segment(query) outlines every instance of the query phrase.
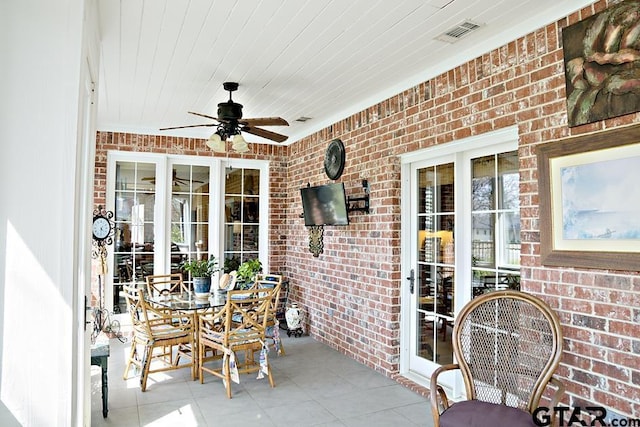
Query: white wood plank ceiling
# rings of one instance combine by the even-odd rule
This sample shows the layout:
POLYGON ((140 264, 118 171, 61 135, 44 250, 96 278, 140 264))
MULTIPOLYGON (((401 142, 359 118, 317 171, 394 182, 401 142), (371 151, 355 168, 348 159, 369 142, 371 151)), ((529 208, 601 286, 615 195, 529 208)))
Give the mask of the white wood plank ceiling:
MULTIPOLYGON (((291 143, 326 126, 558 19, 591 3, 583 0, 191 0, 98 0, 102 51, 99 79, 98 129, 207 138, 215 128, 203 127, 161 132, 158 128, 213 122, 186 113, 194 111, 216 116, 217 104, 229 98, 221 83, 234 80, 240 84, 232 99, 244 105, 244 117, 281 116, 290 123, 289 127, 272 126, 264 128, 290 136, 286 143, 291 143), (452 44, 435 38, 468 19, 482 26, 452 44), (295 120, 301 117, 310 117, 303 123, 295 120)), ((248 142, 270 142, 245 133, 248 142)))

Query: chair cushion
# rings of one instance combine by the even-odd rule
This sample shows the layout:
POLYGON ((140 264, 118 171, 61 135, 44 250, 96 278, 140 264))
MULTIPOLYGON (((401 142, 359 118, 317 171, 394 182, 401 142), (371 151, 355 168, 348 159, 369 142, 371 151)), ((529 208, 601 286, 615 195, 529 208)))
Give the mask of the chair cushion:
POLYGON ((489 427, 504 426, 515 427, 526 426, 537 427, 530 413, 513 407, 474 400, 469 400, 456 403, 452 405, 440 415, 440 427, 489 427))

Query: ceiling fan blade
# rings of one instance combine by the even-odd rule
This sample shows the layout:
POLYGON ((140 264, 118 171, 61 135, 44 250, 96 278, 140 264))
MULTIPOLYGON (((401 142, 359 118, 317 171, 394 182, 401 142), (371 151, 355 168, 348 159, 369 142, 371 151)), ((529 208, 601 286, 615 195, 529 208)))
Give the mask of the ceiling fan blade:
POLYGON ((208 127, 217 126, 214 124, 199 124, 197 125, 190 125, 171 127, 162 128, 158 129, 161 131, 165 130, 178 129, 186 128, 199 127, 208 127))
POLYGON ((237 122, 244 124, 248 126, 288 126, 289 124, 285 119, 278 117, 264 117, 260 118, 250 118, 242 119, 237 122))
POLYGON ((198 116, 207 118, 218 121, 218 119, 219 118, 215 117, 201 113, 199 113, 190 111, 187 113, 191 114, 196 115, 198 116))
POLYGON ((288 136, 277 133, 256 127, 244 126, 242 129, 242 131, 258 136, 278 142, 283 142, 287 140, 288 136))
POLYGON ((155 182, 155 177, 144 177, 140 179, 143 181, 151 181, 155 182))
POLYGON ((184 178, 174 178, 173 181, 182 185, 187 185, 191 182, 192 183, 203 183, 203 181, 192 179, 190 182, 188 179, 184 178))

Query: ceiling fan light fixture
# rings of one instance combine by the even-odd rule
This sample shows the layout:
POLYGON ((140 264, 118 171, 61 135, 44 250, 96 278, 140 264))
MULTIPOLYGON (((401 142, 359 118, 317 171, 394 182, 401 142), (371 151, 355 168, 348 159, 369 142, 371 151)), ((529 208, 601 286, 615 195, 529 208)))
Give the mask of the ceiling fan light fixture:
POLYGON ((221 153, 225 152, 225 141, 223 140, 222 139, 218 133, 213 133, 210 137, 206 143, 206 144, 212 151, 216 152, 221 153))
POLYGON ((241 134, 237 134, 232 137, 232 149, 235 151, 239 153, 244 153, 249 151, 248 145, 244 139, 241 134))

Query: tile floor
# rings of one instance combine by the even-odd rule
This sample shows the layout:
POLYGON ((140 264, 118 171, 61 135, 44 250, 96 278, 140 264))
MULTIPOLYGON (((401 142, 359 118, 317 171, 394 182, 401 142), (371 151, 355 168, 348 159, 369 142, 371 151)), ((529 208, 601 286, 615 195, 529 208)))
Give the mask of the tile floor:
POLYGON ((232 384, 233 399, 227 399, 221 380, 207 374, 204 384, 190 380, 189 368, 150 375, 146 393, 139 390, 139 377, 131 375, 128 381, 121 379, 129 344, 111 338, 111 355, 109 359, 109 412, 106 420, 101 416, 100 369, 92 366, 92 426, 177 426, 181 427, 200 426, 368 426, 433 426, 428 400, 392 380, 354 361, 308 336, 288 337, 283 332, 282 337, 287 355, 278 357, 272 349, 270 357, 276 387, 271 390, 267 379, 257 380, 254 374, 242 374, 240 384, 232 384))

